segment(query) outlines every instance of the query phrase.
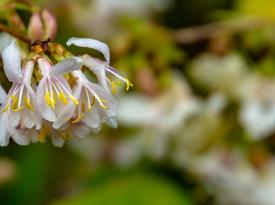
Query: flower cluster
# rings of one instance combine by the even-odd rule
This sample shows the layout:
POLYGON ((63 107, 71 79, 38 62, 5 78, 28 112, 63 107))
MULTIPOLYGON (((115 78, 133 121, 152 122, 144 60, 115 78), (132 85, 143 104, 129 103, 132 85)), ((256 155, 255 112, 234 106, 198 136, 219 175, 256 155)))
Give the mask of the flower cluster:
POLYGON ((127 91, 133 85, 125 78, 120 75, 117 70, 110 66, 110 55, 109 48, 106 44, 96 40, 79 38, 70 38, 66 45, 73 45, 81 47, 86 47, 98 50, 104 55, 104 61, 94 58, 86 54, 77 57, 72 55, 68 57, 61 56, 61 60, 57 60, 45 52, 45 48, 37 46, 24 60, 21 60, 20 51, 14 40, 2 51, 2 58, 5 74, 12 85, 8 93, 1 87, 0 92, 1 113, 0 116, 0 146, 7 146, 11 137, 19 145, 27 145, 32 142, 44 142, 48 135, 55 146, 62 146, 65 140, 71 137, 84 137, 92 131, 98 133, 103 123, 105 123, 115 128, 117 125, 116 117, 117 111, 117 102, 113 95, 117 85, 125 83, 127 91), (96 80, 93 83, 90 73, 94 75, 96 80), (85 69, 86 72, 81 72, 85 69))

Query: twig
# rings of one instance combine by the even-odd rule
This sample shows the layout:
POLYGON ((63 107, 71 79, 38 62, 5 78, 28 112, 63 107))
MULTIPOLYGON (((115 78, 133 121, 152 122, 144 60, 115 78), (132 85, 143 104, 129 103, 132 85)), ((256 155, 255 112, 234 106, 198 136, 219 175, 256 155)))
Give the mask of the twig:
POLYGON ((28 44, 29 45, 33 44, 32 43, 32 40, 25 36, 24 36, 16 31, 7 27, 4 25, 0 23, 0 31, 6 32, 6 33, 10 34, 10 35, 15 37, 28 44))
POLYGON ((185 28, 175 31, 172 32, 171 35, 175 42, 179 43, 180 44, 189 44, 198 42, 206 40, 208 40, 217 36, 223 35, 226 34, 234 34, 246 31, 253 30, 270 25, 274 25, 274 22, 267 21, 266 19, 258 18, 252 17, 254 18, 248 17, 250 18, 245 18, 241 19, 224 21, 206 24, 204 25, 187 28, 185 28))

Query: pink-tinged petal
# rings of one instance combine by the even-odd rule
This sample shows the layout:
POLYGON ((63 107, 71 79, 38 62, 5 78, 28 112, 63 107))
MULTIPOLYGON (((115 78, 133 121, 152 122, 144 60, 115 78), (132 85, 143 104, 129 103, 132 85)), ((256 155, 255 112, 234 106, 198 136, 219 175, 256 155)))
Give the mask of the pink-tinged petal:
POLYGON ((43 40, 43 24, 41 19, 40 16, 39 12, 34 12, 36 13, 33 13, 31 17, 29 22, 28 29, 27 33, 29 38, 36 40, 43 40))
POLYGON ((3 87, 0 85, 0 103, 2 104, 6 101, 7 95, 7 94, 3 87))
POLYGON ((3 50, 2 54, 2 58, 4 67, 4 71, 9 81, 14 82, 18 82, 22 81, 23 73, 22 75, 21 64, 20 52, 14 40, 3 50))
POLYGON ((108 65, 110 62, 110 51, 108 45, 100 41, 93 39, 85 38, 81 38, 71 37, 67 42, 67 44, 68 46, 73 45, 81 47, 85 47, 95 49, 101 52, 104 56, 108 65))
POLYGON ((56 115, 52 108, 47 105, 44 98, 45 94, 46 80, 48 79, 44 78, 40 81, 40 82, 38 86, 36 91, 37 95, 36 99, 37 104, 37 108, 38 108, 41 115, 44 119, 50 121, 50 122, 54 122, 56 119, 56 115))
POLYGON ((44 40, 48 39, 53 40, 54 40, 56 35, 57 29, 57 24, 55 16, 50 12, 47 10, 43 10, 41 15, 44 22, 45 29, 44 32, 44 40))
POLYGON ((79 70, 80 69, 82 65, 82 61, 78 58, 69 58, 67 59, 66 59, 53 66, 50 71, 50 75, 53 76, 59 76, 75 70, 79 70))

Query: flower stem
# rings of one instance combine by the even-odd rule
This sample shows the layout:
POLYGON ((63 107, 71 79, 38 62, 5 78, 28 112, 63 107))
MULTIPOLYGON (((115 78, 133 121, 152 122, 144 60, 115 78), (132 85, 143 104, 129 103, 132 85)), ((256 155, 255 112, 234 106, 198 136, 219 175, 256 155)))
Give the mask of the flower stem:
POLYGON ((19 39, 29 45, 33 44, 32 43, 32 40, 25 36, 24 36, 16 31, 12 29, 11 29, 0 23, 0 31, 6 32, 7 33, 14 37, 19 39))

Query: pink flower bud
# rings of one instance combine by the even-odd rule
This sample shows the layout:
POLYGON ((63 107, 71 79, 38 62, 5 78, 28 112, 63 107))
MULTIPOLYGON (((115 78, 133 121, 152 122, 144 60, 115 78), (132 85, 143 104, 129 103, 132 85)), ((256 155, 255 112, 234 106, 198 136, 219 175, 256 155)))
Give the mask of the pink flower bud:
POLYGON ((41 15, 44 23, 44 32, 43 36, 44 40, 48 39, 49 37, 52 41, 55 38, 57 30, 57 24, 55 16, 50 12, 47 10, 43 10, 41 15))
POLYGON ((28 37, 29 37, 34 40, 42 40, 43 36, 43 25, 42 21, 38 12, 35 12, 31 17, 28 28, 28 37))

